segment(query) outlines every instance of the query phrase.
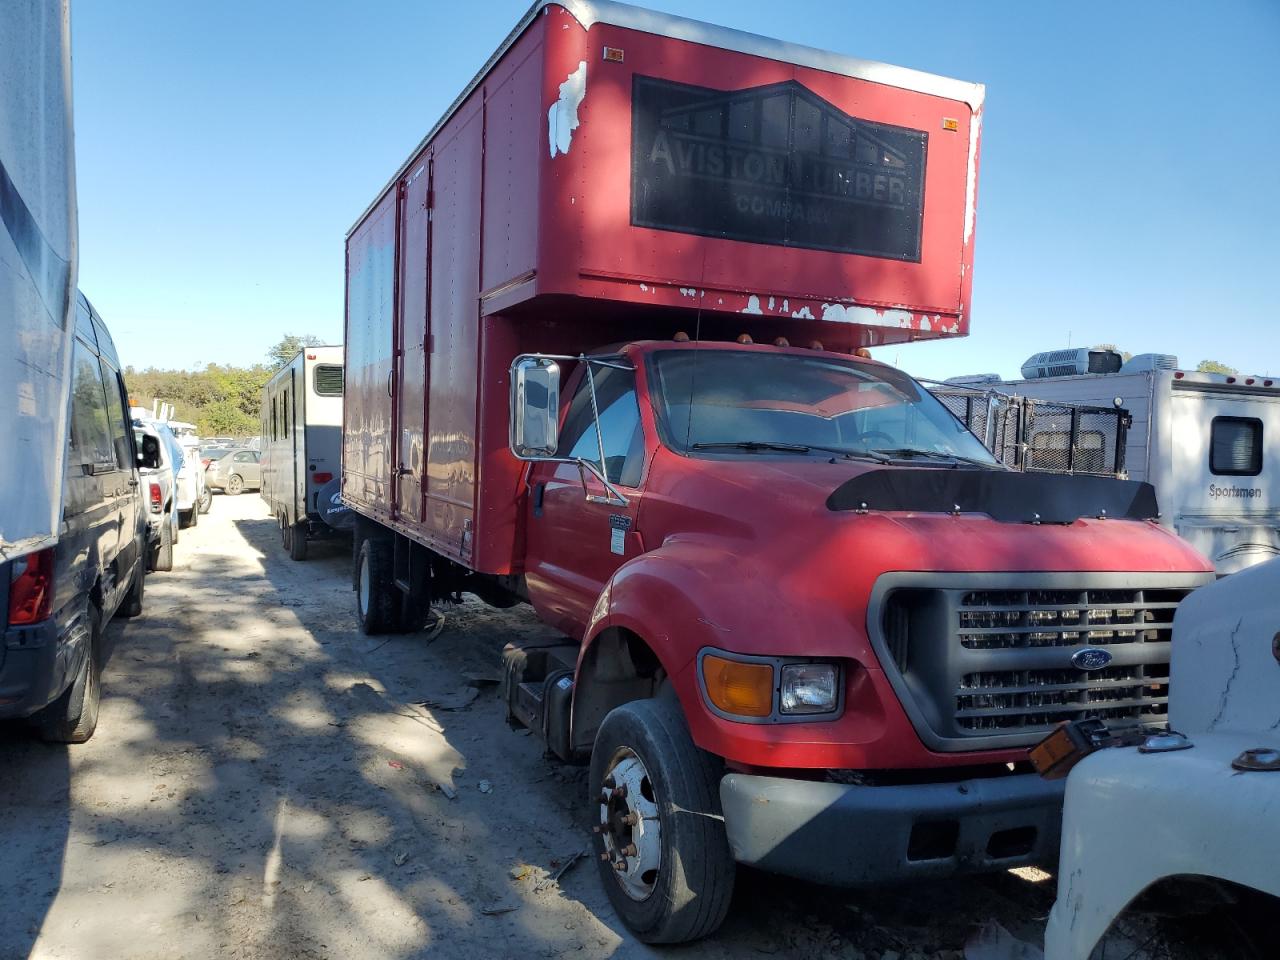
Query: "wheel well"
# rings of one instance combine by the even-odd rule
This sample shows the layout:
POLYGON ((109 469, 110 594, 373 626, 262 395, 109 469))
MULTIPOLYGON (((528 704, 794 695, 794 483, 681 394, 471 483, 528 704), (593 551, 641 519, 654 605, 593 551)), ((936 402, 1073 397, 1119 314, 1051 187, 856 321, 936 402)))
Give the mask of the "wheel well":
MULTIPOLYGON (((1147 887, 1124 907, 1108 929, 1108 934, 1125 934, 1133 929, 1170 920, 1179 924, 1175 934, 1181 940, 1194 943, 1203 938, 1216 945, 1228 944, 1235 949, 1246 944, 1258 951, 1258 956, 1269 956, 1271 947, 1280 936, 1280 898, 1234 882, 1210 876, 1184 874, 1165 877, 1147 887)), ((1143 935, 1150 937, 1159 936, 1143 929, 1143 935)))
POLYGON ((621 704, 655 696, 663 689, 667 675, 656 653, 637 633, 621 628, 608 628, 600 633, 591 644, 579 666, 573 704, 572 747, 574 751, 589 752, 601 723, 610 711, 621 704))

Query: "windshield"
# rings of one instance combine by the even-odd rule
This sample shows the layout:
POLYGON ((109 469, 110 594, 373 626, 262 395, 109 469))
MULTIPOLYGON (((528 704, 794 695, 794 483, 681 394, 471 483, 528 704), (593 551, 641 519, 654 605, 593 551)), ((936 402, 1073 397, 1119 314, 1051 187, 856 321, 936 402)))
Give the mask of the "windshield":
POLYGON ((758 452, 789 452, 776 445, 840 451, 878 457, 943 456, 993 465, 997 463, 978 439, 912 378, 890 367, 834 359, 828 356, 714 349, 660 351, 653 355, 652 368, 657 411, 665 442, 680 452, 723 446, 738 446, 758 452))

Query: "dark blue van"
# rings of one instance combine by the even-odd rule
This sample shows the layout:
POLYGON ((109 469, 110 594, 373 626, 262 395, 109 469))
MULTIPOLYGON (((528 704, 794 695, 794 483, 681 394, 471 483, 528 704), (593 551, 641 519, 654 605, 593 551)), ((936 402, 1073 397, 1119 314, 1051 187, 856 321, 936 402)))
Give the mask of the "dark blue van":
POLYGON ((135 447, 126 393, 114 344, 99 315, 81 293, 77 300, 61 528, 57 545, 0 564, 0 610, 7 612, 0 645, 0 718, 30 718, 46 740, 74 743, 87 741, 96 729, 103 655, 102 630, 113 615, 136 616, 142 612, 147 549, 146 516, 138 470, 143 464, 135 447))

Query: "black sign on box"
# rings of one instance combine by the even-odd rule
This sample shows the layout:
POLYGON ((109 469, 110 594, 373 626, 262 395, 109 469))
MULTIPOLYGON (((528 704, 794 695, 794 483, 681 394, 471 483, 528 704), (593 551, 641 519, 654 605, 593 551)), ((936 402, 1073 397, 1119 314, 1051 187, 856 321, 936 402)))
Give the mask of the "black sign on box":
POLYGON ((794 80, 728 92, 636 75, 633 86, 631 221, 633 225, 766 244, 810 248, 914 262, 920 262, 927 132, 862 120, 848 115, 794 80))

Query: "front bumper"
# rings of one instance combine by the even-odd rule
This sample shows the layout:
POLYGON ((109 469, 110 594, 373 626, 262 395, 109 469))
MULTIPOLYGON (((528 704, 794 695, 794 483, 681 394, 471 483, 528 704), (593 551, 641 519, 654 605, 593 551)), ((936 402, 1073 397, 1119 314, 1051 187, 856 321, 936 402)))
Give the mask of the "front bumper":
POLYGON ((995 871, 1037 863, 1052 863, 1058 855, 1064 785, 1027 774, 944 783, 884 786, 860 786, 728 773, 721 781, 720 794, 729 842, 736 860, 765 870, 833 885, 853 885, 943 877, 962 873, 995 871))

